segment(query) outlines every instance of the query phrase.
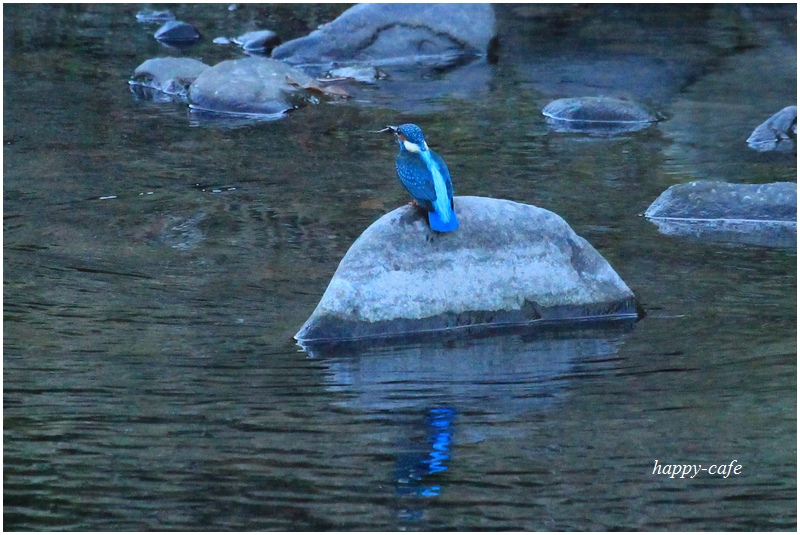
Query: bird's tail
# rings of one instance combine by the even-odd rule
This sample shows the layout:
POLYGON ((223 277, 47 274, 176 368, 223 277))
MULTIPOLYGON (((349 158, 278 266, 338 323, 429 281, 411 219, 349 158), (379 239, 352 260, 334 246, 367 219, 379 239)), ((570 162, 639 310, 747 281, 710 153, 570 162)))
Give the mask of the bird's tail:
POLYGON ((449 217, 446 222, 437 211, 432 211, 428 212, 429 225, 434 230, 440 232, 449 232, 458 229, 459 223, 454 210, 450 208, 449 213, 449 217))

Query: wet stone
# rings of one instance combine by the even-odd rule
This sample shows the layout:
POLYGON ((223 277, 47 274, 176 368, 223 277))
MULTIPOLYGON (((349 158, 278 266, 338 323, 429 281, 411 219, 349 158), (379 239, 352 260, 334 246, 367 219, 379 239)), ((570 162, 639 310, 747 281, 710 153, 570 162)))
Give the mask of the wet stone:
POLYGON ((279 36, 274 32, 269 30, 260 30, 246 33, 232 40, 235 43, 241 46, 247 52, 269 53, 274 47, 280 44, 281 40, 279 36))
POLYGON ((645 216, 650 218, 663 217, 686 219, 735 219, 787 221, 796 221, 797 214, 796 183, 784 182, 765 184, 735 184, 713 181, 700 180, 672 186, 659 196, 645 212, 645 216))
POLYGON ((280 114, 288 110, 316 101, 316 97, 301 87, 313 85, 313 79, 301 71, 281 62, 265 58, 252 57, 235 60, 224 61, 206 70, 194 81, 189 90, 190 106, 195 109, 222 113, 271 115, 280 114))
POLYGON ((610 135, 640 130, 646 128, 659 119, 655 115, 637 103, 625 100, 603 97, 581 97, 561 99, 551 102, 542 111, 549 126, 556 131, 565 132, 581 132, 602 135, 610 135))
POLYGON ((329 78, 342 78, 356 81, 364 83, 373 83, 377 80, 387 76, 374 67, 372 66, 347 66, 332 69, 328 73, 329 78))
POLYGON ((730 241, 768 246, 796 247, 797 183, 783 182, 764 184, 733 184, 711 181, 695 181, 670 187, 653 202, 644 215, 659 227, 659 231, 666 235, 687 236, 715 241, 730 241))
POLYGON ((336 19, 304 37, 287 42, 273 50, 272 57, 294 64, 329 64, 335 62, 384 62, 416 63, 422 60, 447 63, 457 56, 486 54, 495 35, 495 16, 491 4, 359 4, 346 11, 336 19))
POLYGON ((185 97, 191 83, 205 70, 209 68, 209 66, 195 59, 189 58, 152 58, 144 62, 136 68, 130 82, 132 86, 139 86, 159 91, 168 95, 173 95, 185 97))
POLYGON ((756 128, 748 138, 747 143, 751 148, 760 152, 776 151, 781 152, 790 152, 795 150, 796 137, 797 131, 797 106, 789 106, 782 109, 756 128))
POLYGON ((158 41, 170 44, 176 43, 193 43, 201 38, 199 31, 192 25, 185 22, 172 20, 167 22, 155 32, 154 36, 158 41))
POLYGON ((431 231, 420 209, 409 206, 399 208, 379 219, 358 238, 344 257, 316 309, 296 335, 299 341, 355 339, 404 335, 432 331, 554 322, 567 325, 578 321, 636 317, 636 305, 633 293, 603 257, 585 240, 577 235, 562 218, 545 209, 504 200, 475 197, 455 197, 455 207, 462 225, 456 232, 441 234, 431 231))

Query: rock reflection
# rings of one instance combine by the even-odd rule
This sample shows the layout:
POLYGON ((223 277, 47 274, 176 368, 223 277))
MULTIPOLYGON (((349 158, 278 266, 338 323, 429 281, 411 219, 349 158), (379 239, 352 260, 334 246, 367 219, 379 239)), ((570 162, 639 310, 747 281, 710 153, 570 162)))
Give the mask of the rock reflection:
POLYGON ((510 422, 512 427, 502 426, 504 436, 515 433, 514 425, 527 425, 530 413, 554 410, 567 393, 570 381, 590 373, 596 373, 615 359, 624 333, 633 327, 632 320, 565 329, 551 326, 486 332, 477 337, 459 338, 454 335, 404 342, 357 342, 304 346, 310 357, 319 359, 327 369, 327 391, 348 394, 337 405, 380 418, 375 429, 392 448, 395 469, 391 482, 398 500, 398 521, 416 523, 424 519, 427 500, 439 497, 446 492, 449 478, 459 478, 459 459, 454 446, 483 441, 498 429, 485 425, 501 421, 510 422))

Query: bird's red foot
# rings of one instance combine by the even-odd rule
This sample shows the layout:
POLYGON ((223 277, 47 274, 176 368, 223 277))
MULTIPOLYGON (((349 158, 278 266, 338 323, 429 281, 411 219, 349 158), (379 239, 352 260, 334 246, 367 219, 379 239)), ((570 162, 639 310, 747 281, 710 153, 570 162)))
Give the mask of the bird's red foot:
POLYGON ((408 205, 415 207, 418 207, 419 205, 416 200, 413 200, 409 202, 408 205))

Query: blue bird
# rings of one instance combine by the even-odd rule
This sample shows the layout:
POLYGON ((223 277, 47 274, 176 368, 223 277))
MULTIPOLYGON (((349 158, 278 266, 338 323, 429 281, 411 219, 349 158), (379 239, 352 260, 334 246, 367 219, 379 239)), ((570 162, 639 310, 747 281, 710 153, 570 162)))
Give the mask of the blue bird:
POLYGON ((395 134, 400 146, 400 151, 396 159, 397 174, 401 182, 411 195, 416 204, 427 210, 429 224, 432 229, 439 232, 449 232, 458 228, 459 224, 454 210, 453 197, 453 188, 448 168, 442 158, 428 147, 421 129, 416 124, 404 124, 399 126, 390 126, 383 131, 390 131, 395 134))

